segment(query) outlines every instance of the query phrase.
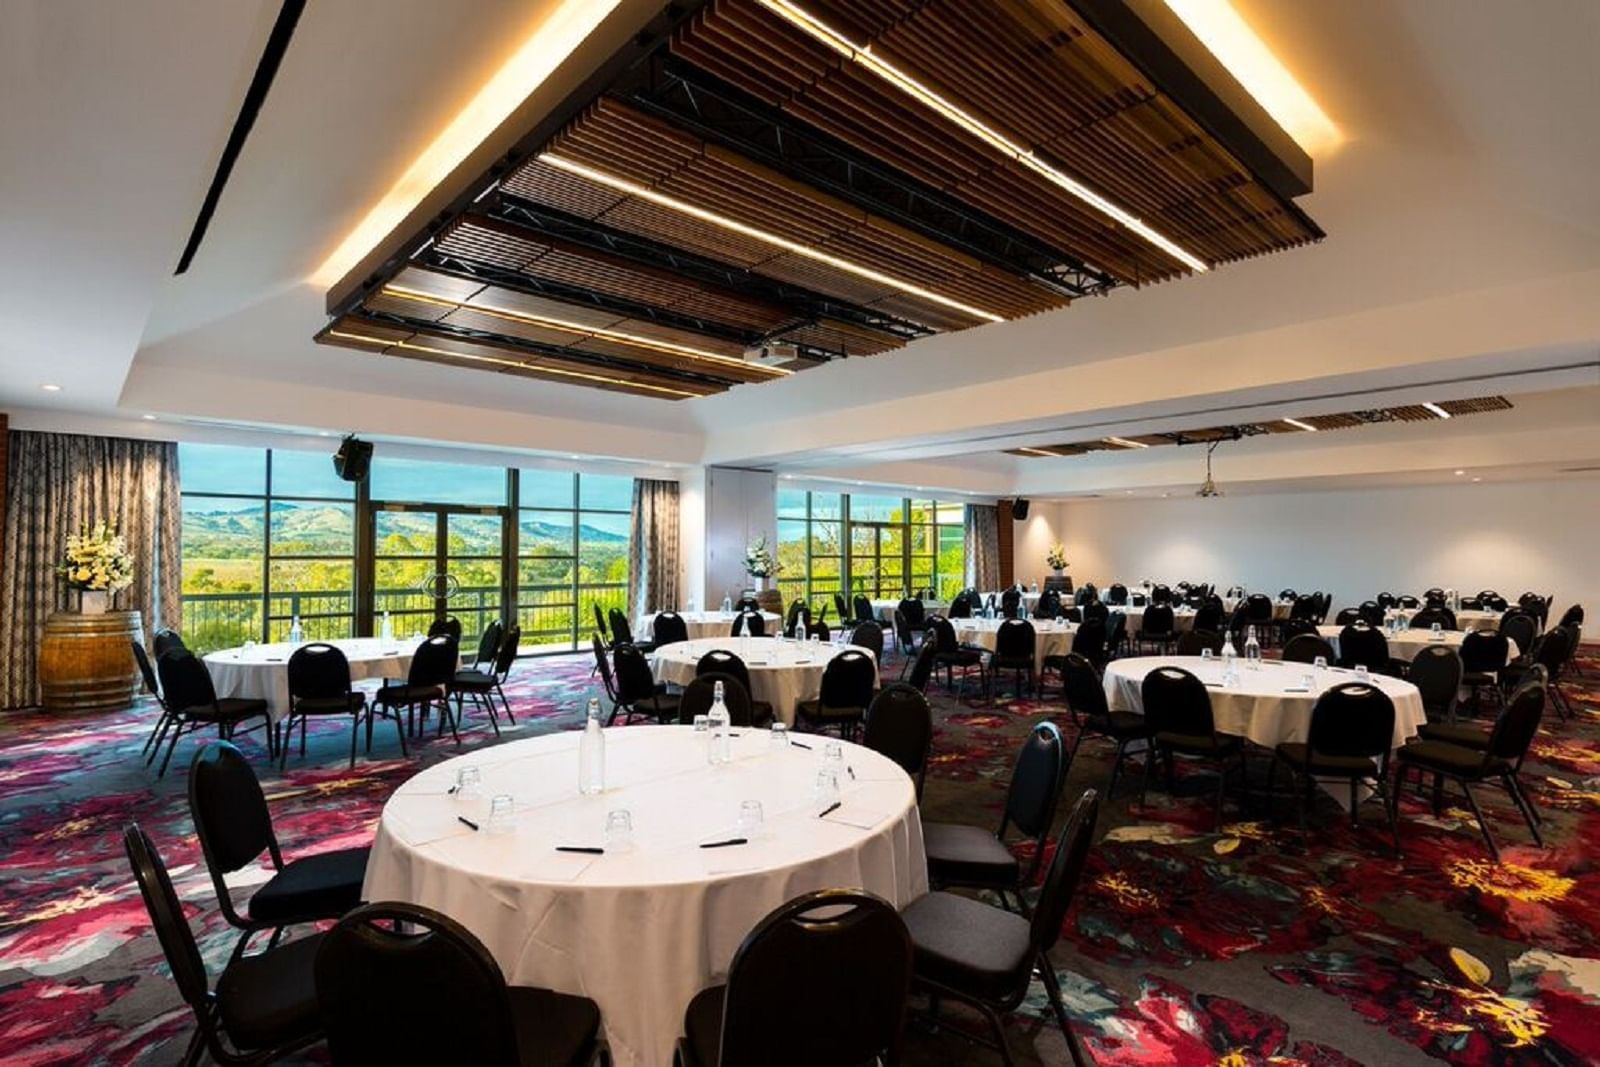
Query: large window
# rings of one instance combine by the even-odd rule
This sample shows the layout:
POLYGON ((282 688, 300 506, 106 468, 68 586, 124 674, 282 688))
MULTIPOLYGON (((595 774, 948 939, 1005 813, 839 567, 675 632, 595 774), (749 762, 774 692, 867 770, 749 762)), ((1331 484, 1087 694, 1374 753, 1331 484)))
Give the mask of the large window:
POLYGON ((932 587, 940 598, 950 598, 963 586, 965 566, 963 504, 869 494, 847 495, 780 489, 777 494, 778 561, 784 566, 777 585, 787 601, 804 596, 815 611, 832 602, 833 593, 847 590, 877 598, 898 598, 907 591, 932 587))
POLYGON ((539 470, 519 471, 517 595, 523 649, 539 651, 574 649, 593 630, 595 609, 604 615, 613 607, 626 610, 632 478, 539 470))

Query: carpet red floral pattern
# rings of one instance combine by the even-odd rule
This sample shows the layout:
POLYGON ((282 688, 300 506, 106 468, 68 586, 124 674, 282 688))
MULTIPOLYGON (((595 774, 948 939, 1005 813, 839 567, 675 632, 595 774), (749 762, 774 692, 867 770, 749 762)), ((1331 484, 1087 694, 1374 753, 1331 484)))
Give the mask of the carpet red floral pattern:
MULTIPOLYGON (((1448 805, 1440 817, 1415 793, 1401 801, 1403 858, 1394 860, 1378 806, 1370 803, 1356 829, 1326 797, 1303 834, 1289 811, 1240 813, 1231 803, 1221 828, 1212 827, 1209 796, 1175 798, 1153 787, 1146 808, 1137 804, 1142 769, 1130 764, 1102 814, 1101 837, 1054 958, 1077 1034, 1098 1063, 1185 1065, 1423 1063, 1567 1065, 1600 1062, 1600 882, 1593 869, 1600 850, 1600 658, 1590 652, 1566 687, 1574 714, 1565 722, 1549 711, 1523 775, 1544 816, 1545 848, 1535 847, 1512 805, 1489 788, 1479 794, 1502 848, 1502 863, 1490 863, 1469 813, 1448 805)), ((166 779, 157 780, 139 756, 154 710, 145 704, 85 718, 11 713, 0 725, 0 1064, 176 1063, 192 1032, 192 1017, 178 999, 121 851, 120 830, 136 818, 159 844, 206 957, 219 967, 234 938, 219 916, 186 809, 187 740, 166 779)), ((285 851, 366 843, 388 792, 420 767, 458 753, 453 743, 429 739, 403 760, 380 729, 372 755, 346 770, 348 734, 326 723, 281 775, 253 738, 241 742, 262 777, 285 851)), ((1072 723, 1059 699, 958 702, 935 682, 936 737, 923 818, 988 824, 997 821, 1015 747, 1038 716, 1051 715, 1071 740, 1072 723)), ((510 737, 574 728, 593 683, 584 660, 568 657, 519 663, 510 692, 518 722, 510 737)), ((1020 1062, 1062 1063, 1067 1054, 1037 982, 1010 1027, 1011 1049, 1020 1062)), ((907 1054, 913 1063, 998 1063, 996 1055, 963 1040, 957 1010, 943 1027, 913 1026, 907 1054)), ((1107 783, 1111 746, 1090 740, 1071 769, 1066 795, 1107 783)), ((495 742, 485 722, 473 720, 466 747, 495 742)))

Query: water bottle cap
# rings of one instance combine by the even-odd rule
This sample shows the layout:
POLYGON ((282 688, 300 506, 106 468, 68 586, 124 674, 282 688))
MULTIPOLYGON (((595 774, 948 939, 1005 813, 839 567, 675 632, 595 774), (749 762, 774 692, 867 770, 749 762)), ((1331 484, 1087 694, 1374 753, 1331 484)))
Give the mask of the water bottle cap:
POLYGON ((722 701, 724 694, 724 683, 719 680, 714 683, 714 698, 718 701, 722 701))

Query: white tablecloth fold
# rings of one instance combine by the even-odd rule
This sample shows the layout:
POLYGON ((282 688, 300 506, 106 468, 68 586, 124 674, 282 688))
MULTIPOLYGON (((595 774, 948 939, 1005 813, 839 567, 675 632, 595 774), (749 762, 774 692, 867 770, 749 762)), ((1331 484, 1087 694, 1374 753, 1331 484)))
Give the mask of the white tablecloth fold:
MULTIPOLYGON (((281 722, 289 713, 287 661, 295 648, 285 642, 243 648, 227 649, 207 654, 204 659, 218 697, 266 699, 272 722, 281 722)), ((328 642, 340 648, 348 658, 353 683, 374 679, 406 677, 414 651, 423 638, 411 637, 405 639, 357 638, 328 642)))
POLYGON ((668 645, 656 650, 652 656, 652 667, 657 681, 683 686, 692 681, 700 658, 709 651, 720 649, 732 652, 745 661, 751 676, 752 699, 770 703, 777 717, 792 726, 797 703, 817 698, 827 662, 850 646, 818 642, 805 644, 772 638, 720 638, 712 637, 668 645))

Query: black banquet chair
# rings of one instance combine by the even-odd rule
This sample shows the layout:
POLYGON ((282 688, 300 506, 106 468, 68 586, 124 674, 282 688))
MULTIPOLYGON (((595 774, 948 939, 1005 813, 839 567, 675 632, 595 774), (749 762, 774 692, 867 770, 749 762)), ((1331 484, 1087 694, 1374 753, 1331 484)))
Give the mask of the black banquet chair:
POLYGON ((1129 757, 1129 745, 1149 740, 1151 730, 1146 717, 1135 712, 1110 710, 1100 675, 1090 660, 1075 651, 1067 656, 1063 669, 1064 687, 1067 704, 1078 730, 1067 762, 1070 767, 1085 737, 1100 736, 1116 742, 1117 748, 1105 794, 1108 801, 1112 798, 1124 761, 1129 757))
POLYGON ((991 1040, 964 1030, 962 1035, 996 1048, 1007 1065, 1013 1063, 999 1014, 1015 1011, 1028 996, 1033 975, 1038 972, 1074 1065, 1084 1067, 1089 1061, 1072 1030, 1049 951, 1058 943, 1091 847, 1100 803, 1092 788, 1078 798, 1057 840, 1051 863, 1030 919, 963 895, 933 891, 914 901, 903 914, 915 948, 914 987, 931 993, 935 1010, 940 995, 975 1006, 989 1025, 991 1040))
POLYGON ((230 959, 213 989, 203 957, 159 851, 137 823, 127 825, 123 835, 125 853, 179 994, 195 1015, 198 1026, 180 1062, 190 1064, 199 1062, 203 1051, 222 1064, 256 1064, 274 1061, 320 1041, 323 1036, 314 987, 313 965, 324 935, 312 934, 263 953, 230 959))
POLYGON ((248 762, 234 745, 217 741, 197 753, 191 767, 188 794, 190 813, 223 915, 229 924, 242 931, 233 954, 239 956, 254 933, 272 929, 274 943, 285 926, 336 918, 359 903, 369 852, 366 847, 319 851, 285 862, 260 784, 248 762), (272 876, 253 889, 240 913, 225 877, 257 863, 264 852, 270 859, 272 876))
POLYGON ((441 736, 447 721, 458 746, 460 741, 456 720, 448 699, 448 687, 457 669, 459 658, 459 642, 446 633, 429 637, 419 645, 414 653, 405 680, 386 679, 372 695, 373 704, 398 717, 401 708, 406 709, 408 731, 414 731, 413 715, 420 709, 424 721, 430 709, 437 708, 440 716, 438 731, 441 736))
POLYGON ((608 612, 608 618, 613 646, 623 644, 632 644, 643 652, 653 652, 654 644, 648 641, 641 642, 634 639, 629 622, 626 615, 621 609, 611 608, 608 612))
POLYGON ((1284 646, 1281 659, 1286 662, 1307 663, 1314 663, 1317 657, 1322 657, 1326 664, 1334 664, 1337 659, 1330 643, 1319 635, 1314 633, 1306 633, 1291 637, 1284 646))
POLYGON ((479 667, 456 672, 449 687, 456 699, 458 719, 462 711, 464 699, 470 697, 474 703, 486 709, 495 732, 499 736, 499 711, 503 710, 511 726, 517 723, 503 687, 509 676, 520 647, 521 625, 513 625, 510 629, 501 634, 498 645, 487 663, 488 671, 479 667), (497 711, 496 699, 500 703, 497 711))
POLYGON ((922 793, 933 734, 932 712, 928 701, 920 691, 908 684, 895 684, 881 690, 868 707, 862 742, 865 746, 894 760, 915 781, 918 798, 922 793))
POLYGON ((1351 669, 1359 665, 1364 666, 1372 673, 1383 673, 1389 669, 1390 662, 1387 639, 1381 630, 1363 621, 1346 626, 1341 632, 1339 639, 1339 667, 1351 669))
POLYGON ((146 758, 147 764, 157 756, 166 731, 172 724, 172 716, 161 690, 155 670, 145 649, 139 641, 134 640, 130 642, 133 655, 141 674, 143 689, 157 701, 158 710, 157 720, 143 747, 142 753, 146 758))
POLYGON ((1167 666, 1154 669, 1145 676, 1141 689, 1143 707, 1151 732, 1140 802, 1144 806, 1148 788, 1158 758, 1163 759, 1170 784, 1175 754, 1209 761, 1217 766, 1217 787, 1215 797, 1215 820, 1220 826, 1228 769, 1235 765, 1248 803, 1248 769, 1245 762, 1243 738, 1216 730, 1212 705, 1204 684, 1193 674, 1180 668, 1167 666))
POLYGON ((856 1065, 877 1062, 900 1064, 904 1020, 913 966, 912 944, 904 921, 889 903, 863 889, 828 889, 807 893, 776 908, 740 944, 729 967, 727 984, 701 991, 689 1002, 674 1062, 676 1067, 856 1065))
POLYGON ((872 700, 876 681, 876 664, 872 657, 859 649, 850 648, 841 652, 828 661, 824 669, 818 699, 801 701, 796 704, 796 718, 815 729, 836 728, 844 738, 853 736, 857 726, 861 723, 872 700))
MULTIPOLYGON (((296 721, 300 726, 300 754, 304 759, 309 719, 315 716, 348 716, 351 721, 349 767, 354 768, 360 726, 368 714, 365 694, 353 688, 348 660, 338 647, 324 643, 313 643, 299 647, 290 655, 287 665, 289 711, 281 737, 280 770, 286 766, 296 721)), ((397 716, 395 721, 403 755, 406 749, 403 729, 397 716)), ((368 722, 368 746, 370 750, 371 726, 368 722)))
POLYGON ((717 683, 722 683, 724 708, 728 711, 730 725, 737 727, 766 726, 767 722, 758 721, 747 689, 740 679, 731 674, 710 671, 694 677, 679 695, 678 722, 682 725, 691 725, 699 715, 708 715, 715 701, 717 683))
POLYGON ((206 665, 185 648, 179 647, 160 654, 156 665, 168 719, 166 730, 168 735, 167 750, 157 775, 164 776, 178 741, 184 734, 215 726, 221 738, 230 739, 237 736, 239 725, 260 718, 270 754, 274 754, 273 729, 266 700, 247 698, 218 698, 206 665))
POLYGON ((664 611, 655 615, 652 624, 652 642, 657 647, 687 641, 689 637, 686 621, 677 612, 664 611))
POLYGON ((1017 757, 998 829, 993 831, 973 825, 925 821, 923 831, 930 881, 936 889, 955 886, 993 889, 1008 907, 1006 892, 1013 892, 1022 906, 1021 891, 1036 878, 1067 770, 1063 741, 1059 729, 1047 719, 1035 724, 1017 757), (1011 827, 1032 840, 1031 859, 1025 869, 1005 840, 1011 827))
POLYGON ((314 988, 334 1066, 389 1064, 470 1064, 488 1067, 573 1067, 592 1062, 601 1047, 599 1007, 589 998, 528 986, 508 986, 496 961, 473 933, 443 914, 413 903, 383 902, 362 906, 342 918, 322 939, 314 960, 314 988))
MULTIPOLYGON (((1348 780, 1350 799, 1349 815, 1352 827, 1358 825, 1361 784, 1371 782, 1384 807, 1394 834, 1394 814, 1387 803, 1386 788, 1387 761, 1394 744, 1395 709, 1391 698, 1375 685, 1351 681, 1322 692, 1313 708, 1305 742, 1283 742, 1276 745, 1268 777, 1267 796, 1273 796, 1276 770, 1280 762, 1301 778, 1301 789, 1297 791, 1297 814, 1302 830, 1305 826, 1307 808, 1311 805, 1319 778, 1342 778, 1348 780)), ((1398 854, 1398 834, 1393 837, 1398 854)))
POLYGON ((1008 670, 1014 674, 1017 699, 1025 699, 1031 689, 1036 668, 1036 631, 1030 621, 1009 616, 998 626, 995 648, 990 657, 989 668, 992 699, 997 696, 1000 675, 1008 670))
POLYGON ((607 725, 613 724, 619 712, 623 715, 624 723, 631 722, 637 715, 651 718, 660 723, 676 722, 679 716, 679 695, 667 693, 665 684, 657 683, 645 654, 632 644, 616 643, 612 650, 613 683, 616 687, 615 703, 607 725))
POLYGON ((1423 647, 1411 661, 1407 673, 1407 680, 1418 688, 1429 721, 1454 723, 1464 669, 1458 652, 1448 645, 1438 644, 1423 647))
POLYGON ((965 694, 966 681, 974 667, 978 671, 981 690, 986 691, 988 683, 983 654, 980 650, 961 645, 949 620, 936 615, 929 619, 927 642, 934 644, 934 668, 945 667, 947 688, 953 688, 954 673, 957 668, 961 669, 962 686, 958 693, 958 699, 965 694))
POLYGON ((188 651, 186 644, 178 632, 170 628, 163 628, 156 631, 152 639, 151 650, 157 659, 169 651, 176 650, 188 651))
POLYGON ((750 697, 752 719, 759 723, 771 723, 775 711, 770 703, 755 699, 753 684, 748 666, 736 653, 722 649, 713 649, 703 654, 696 664, 696 677, 711 674, 726 674, 736 679, 750 697))
POLYGON ((449 616, 435 621, 429 627, 427 636, 431 638, 442 636, 451 637, 459 647, 463 631, 461 620, 454 616, 449 616))

